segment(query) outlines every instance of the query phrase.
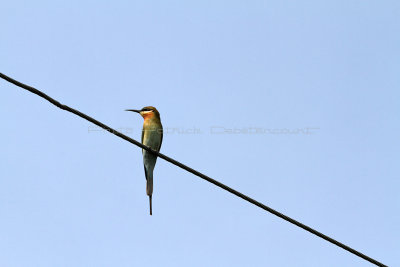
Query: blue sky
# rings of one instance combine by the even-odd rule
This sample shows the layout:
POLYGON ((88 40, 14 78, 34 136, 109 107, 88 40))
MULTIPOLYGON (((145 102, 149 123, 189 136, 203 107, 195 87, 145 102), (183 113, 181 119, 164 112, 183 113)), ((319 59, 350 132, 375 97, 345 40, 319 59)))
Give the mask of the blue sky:
MULTIPOLYGON (((139 140, 143 119, 123 109, 154 105, 159 109, 164 127, 170 130, 164 137, 162 152, 390 266, 400 265, 399 167, 400 3, 396 1, 309 1, 5 1, 1 6, 0 71, 41 90, 63 103, 75 108, 139 140)), ((9 267, 32 266, 369 266, 367 262, 268 213, 162 160, 156 166, 152 216, 148 216, 148 204, 140 149, 106 132, 96 129, 88 122, 55 107, 38 97, 1 80, 0 117, 2 121, 0 167, 0 265, 9 267)))

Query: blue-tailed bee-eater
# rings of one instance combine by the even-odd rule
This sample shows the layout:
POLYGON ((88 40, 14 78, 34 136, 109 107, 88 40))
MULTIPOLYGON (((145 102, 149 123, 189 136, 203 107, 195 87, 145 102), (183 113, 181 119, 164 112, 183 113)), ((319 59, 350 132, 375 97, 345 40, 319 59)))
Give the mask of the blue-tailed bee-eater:
MULTIPOLYGON (((163 128, 161 123, 160 114, 156 108, 151 106, 147 106, 139 110, 129 109, 125 111, 137 112, 144 118, 144 122, 142 131, 141 142, 152 149, 159 152, 161 147, 163 136, 163 128)), ((152 215, 152 204, 153 182, 153 171, 157 160, 157 156, 146 150, 142 149, 144 167, 146 179, 146 192, 149 197, 150 211, 150 215, 152 215)))

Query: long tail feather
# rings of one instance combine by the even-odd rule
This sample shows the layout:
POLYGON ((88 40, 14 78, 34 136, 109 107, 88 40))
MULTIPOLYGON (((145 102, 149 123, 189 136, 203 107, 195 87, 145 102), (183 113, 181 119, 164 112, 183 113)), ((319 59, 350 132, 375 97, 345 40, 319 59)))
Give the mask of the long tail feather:
POLYGON ((152 215, 152 201, 153 185, 153 179, 152 175, 150 175, 147 177, 146 188, 146 192, 149 197, 150 211, 150 215, 152 215))
POLYGON ((149 197, 150 211, 150 215, 152 215, 152 203, 153 185, 153 171, 155 163, 155 161, 153 162, 151 161, 155 159, 153 158, 149 154, 145 153, 144 156, 145 170, 146 180, 146 193, 149 197))
POLYGON ((152 197, 150 194, 149 198, 150 210, 150 215, 152 215, 152 197))

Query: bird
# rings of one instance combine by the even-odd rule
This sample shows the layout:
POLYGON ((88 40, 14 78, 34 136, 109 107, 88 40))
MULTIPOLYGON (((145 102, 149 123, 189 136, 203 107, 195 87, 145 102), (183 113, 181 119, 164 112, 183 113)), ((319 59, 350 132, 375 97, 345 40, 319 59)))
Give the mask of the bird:
MULTIPOLYGON (((149 147, 153 150, 159 152, 160 150, 163 138, 163 128, 161 123, 160 114, 156 108, 152 106, 145 106, 141 110, 131 109, 127 109, 125 110, 138 113, 142 116, 144 120, 142 132, 141 139, 142 144, 149 147)), ((157 156, 150 152, 142 148, 143 161, 146 180, 146 192, 149 197, 150 215, 152 215, 152 205, 153 183, 153 171, 157 160, 157 156)))

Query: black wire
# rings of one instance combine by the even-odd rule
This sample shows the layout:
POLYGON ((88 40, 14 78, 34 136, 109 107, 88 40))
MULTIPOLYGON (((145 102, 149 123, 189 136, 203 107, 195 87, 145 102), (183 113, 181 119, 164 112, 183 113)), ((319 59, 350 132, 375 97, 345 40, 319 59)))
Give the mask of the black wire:
POLYGON ((146 150, 171 163, 215 185, 247 201, 279 217, 311 233, 335 245, 344 249, 353 254, 378 266, 387 266, 382 263, 338 241, 330 237, 325 235, 318 231, 273 209, 241 193, 213 179, 208 176, 197 171, 165 155, 156 151, 129 137, 96 120, 93 118, 79 111, 68 106, 64 105, 50 97, 44 93, 32 87, 17 81, 1 73, 0 72, 0 77, 13 84, 29 91, 49 101, 49 102, 62 109, 73 113, 87 120, 117 136, 141 148, 146 150))

